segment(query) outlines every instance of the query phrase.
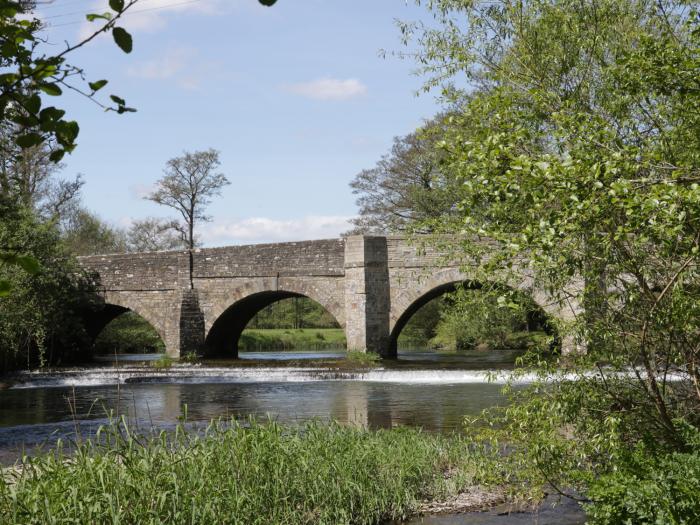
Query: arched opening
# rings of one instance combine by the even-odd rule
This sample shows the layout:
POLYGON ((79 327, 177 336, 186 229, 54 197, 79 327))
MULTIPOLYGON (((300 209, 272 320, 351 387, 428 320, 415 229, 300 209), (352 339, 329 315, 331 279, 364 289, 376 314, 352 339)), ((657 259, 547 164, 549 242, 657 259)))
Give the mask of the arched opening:
POLYGON ((321 305, 312 299, 300 293, 283 291, 267 291, 253 294, 238 301, 225 310, 213 324, 206 338, 206 357, 238 357, 240 353, 290 352, 298 352, 331 350, 344 351, 346 345, 344 332, 333 315, 321 305))
POLYGON ((551 320, 540 306, 524 292, 506 287, 491 284, 487 286, 471 281, 455 281, 436 286, 412 302, 395 321, 390 338, 390 355, 409 358, 426 353, 449 354, 468 358, 476 363, 480 361, 504 363, 512 362, 526 351, 533 348, 551 351, 557 348, 557 335, 551 320))
POLYGON ((147 354, 160 355, 165 353, 166 349, 162 337, 149 321, 131 309, 121 306, 107 303, 99 312, 90 319, 89 332, 93 339, 93 356, 98 359, 102 357, 110 359, 117 355, 122 357, 147 354))

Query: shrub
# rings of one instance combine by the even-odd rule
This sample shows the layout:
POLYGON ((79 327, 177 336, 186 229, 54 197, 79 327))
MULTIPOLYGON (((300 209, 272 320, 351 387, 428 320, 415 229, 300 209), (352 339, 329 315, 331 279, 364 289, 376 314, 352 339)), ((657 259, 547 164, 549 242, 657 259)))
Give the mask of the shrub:
POLYGON ((361 366, 365 366, 369 367, 374 366, 378 366, 381 360, 381 356, 375 353, 370 352, 356 351, 347 351, 347 359, 350 363, 361 366))
POLYGON ((173 360, 170 356, 165 355, 159 358, 159 359, 152 362, 152 366, 155 368, 161 369, 165 369, 170 368, 173 364, 173 360))
POLYGON ((593 525, 644 524, 690 525, 700 523, 700 449, 685 453, 672 453, 656 456, 643 445, 636 449, 628 460, 622 463, 622 468, 602 477, 592 485, 588 496, 594 501, 586 509, 593 525))

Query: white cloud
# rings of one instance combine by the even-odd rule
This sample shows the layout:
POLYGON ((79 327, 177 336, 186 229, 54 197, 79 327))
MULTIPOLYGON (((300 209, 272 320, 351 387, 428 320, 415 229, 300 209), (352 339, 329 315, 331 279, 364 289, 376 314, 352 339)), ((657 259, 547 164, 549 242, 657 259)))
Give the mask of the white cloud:
POLYGON ((136 198, 141 199, 145 198, 156 190, 157 186, 155 183, 150 185, 144 184, 137 184, 129 186, 129 189, 132 196, 136 198))
POLYGON ((180 86, 189 90, 195 89, 199 87, 201 75, 194 72, 195 69, 201 69, 202 64, 192 65, 192 58, 195 54, 194 50, 184 47, 174 47, 166 51, 164 55, 159 58, 146 61, 130 66, 127 70, 128 75, 133 77, 154 80, 163 80, 175 78, 180 86))
POLYGON ((166 79, 171 78, 182 71, 186 66, 193 53, 189 48, 174 48, 169 50, 161 58, 138 63, 128 68, 127 72, 130 76, 148 79, 166 79))
POLYGON ((307 82, 288 85, 283 87, 285 90, 298 95, 317 100, 346 100, 367 94, 367 87, 359 80, 354 78, 344 79, 338 79, 326 77, 307 82))
MULTIPOLYGON (((177 13, 197 13, 207 15, 220 14, 222 9, 229 6, 224 0, 145 0, 137 3, 124 14, 119 23, 131 32, 153 32, 163 29, 167 24, 167 16, 177 13)), ((79 35, 81 39, 91 35, 100 25, 99 21, 92 23, 85 21, 80 28, 79 35)), ((97 13, 111 12, 108 6, 108 0, 99 0, 92 3, 92 7, 85 12, 97 13)))
POLYGON ((339 237, 343 233, 351 228, 350 217, 340 216, 308 216, 300 218, 285 220, 280 220, 262 217, 256 217, 239 220, 212 223, 202 227, 201 231, 202 239, 206 245, 219 245, 249 243, 291 241, 331 238, 339 237))

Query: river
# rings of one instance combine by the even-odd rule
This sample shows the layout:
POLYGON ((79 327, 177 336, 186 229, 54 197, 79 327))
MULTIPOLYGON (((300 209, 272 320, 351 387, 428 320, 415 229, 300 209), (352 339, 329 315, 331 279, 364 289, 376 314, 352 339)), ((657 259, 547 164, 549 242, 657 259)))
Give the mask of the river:
MULTIPOLYGON (((362 372, 314 366, 313 359, 331 359, 344 356, 339 352, 313 353, 266 352, 240 355, 249 366, 238 363, 207 365, 178 365, 161 370, 140 362, 149 356, 132 356, 118 366, 101 366, 21 374, 12 388, 0 392, 0 464, 12 464, 24 451, 50 447, 57 439, 72 440, 77 434, 90 435, 116 415, 125 416, 133 428, 172 428, 184 419, 193 426, 204 425, 213 418, 272 418, 280 422, 294 424, 312 419, 331 420, 374 428, 389 428, 402 425, 417 426, 432 432, 460 431, 466 416, 476 415, 486 408, 506 403, 501 390, 503 381, 490 382, 486 372, 497 370, 507 375, 506 363, 494 358, 478 361, 472 356, 443 356, 426 353, 403 354, 395 364, 362 372), (285 366, 284 360, 295 360, 295 366, 285 366)), ((524 523, 528 515, 500 516, 494 512, 423 518, 412 523, 486 523, 490 525, 524 523)), ((584 523, 576 505, 564 505, 553 511, 544 508, 537 523, 584 523)))

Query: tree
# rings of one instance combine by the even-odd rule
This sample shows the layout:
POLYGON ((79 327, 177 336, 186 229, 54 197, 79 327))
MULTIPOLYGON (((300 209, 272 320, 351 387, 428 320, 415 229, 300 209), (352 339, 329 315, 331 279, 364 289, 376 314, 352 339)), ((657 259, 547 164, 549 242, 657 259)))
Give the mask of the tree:
POLYGON ((127 238, 128 250, 134 252, 148 252, 180 249, 186 247, 185 240, 178 232, 178 223, 171 221, 150 217, 142 220, 134 221, 127 232, 127 238))
POLYGON ((88 255, 114 253, 124 253, 127 249, 127 241, 126 234, 121 230, 106 223, 95 214, 79 206, 62 221, 61 237, 69 252, 74 255, 88 255))
MULTIPOLYGON (((609 503, 639 482, 632 479, 641 456, 664 465, 676 454, 699 454, 697 429, 700 425, 700 264, 700 198, 700 82, 700 20, 690 1, 549 0, 492 2, 440 0, 428 3, 436 19, 435 26, 404 25, 404 34, 416 37, 422 49, 419 60, 429 87, 449 84, 456 75, 466 77, 473 91, 451 91, 461 108, 444 138, 442 170, 458 190, 458 216, 445 216, 440 229, 464 235, 455 253, 475 262, 483 276, 517 274, 520 260, 530 261, 528 271, 564 304, 572 298, 585 302, 587 314, 557 328, 587 343, 587 352, 556 363, 537 362, 537 370, 549 377, 546 392, 538 385, 505 414, 500 437, 508 439, 518 479, 531 487, 539 483, 605 493, 609 503), (470 238, 490 238, 488 254, 470 238), (625 472, 630 484, 621 486, 614 472, 625 472), (562 378, 555 366, 567 365, 570 375, 562 378)), ((644 518, 618 500, 598 512, 600 523, 666 521, 660 513, 644 518)), ((684 507, 681 500, 670 514, 690 516, 697 517, 698 507, 684 507)))
POLYGON ((379 160, 374 168, 364 170, 357 174, 350 184, 354 194, 358 196, 359 216, 351 221, 355 226, 351 234, 394 233, 419 228, 422 232, 430 231, 430 221, 443 215, 452 213, 455 202, 447 181, 438 169, 442 151, 436 146, 444 129, 446 117, 438 116, 420 129, 403 137, 396 137, 390 152, 379 160))
POLYGON ((0 299, 0 372, 20 366, 32 366, 74 359, 89 348, 89 338, 84 328, 80 313, 91 307, 95 291, 90 276, 86 275, 63 245, 58 228, 54 223, 39 220, 31 210, 19 207, 14 202, 0 201, 0 244, 12 253, 32 255, 31 260, 18 256, 17 265, 0 265, 0 281, 7 281, 11 286, 13 292, 0 299))
POLYGON ((107 110, 113 110, 119 113, 134 111, 117 95, 110 95, 112 105, 106 105, 94 97, 107 83, 106 79, 87 83, 82 69, 67 62, 67 57, 103 33, 111 32, 116 43, 125 53, 132 51, 132 37, 116 22, 139 0, 109 0, 110 12, 86 15, 88 22, 98 22, 95 32, 74 44, 67 44, 59 53, 48 47, 39 35, 43 23, 32 14, 37 2, 2 0, 0 4, 0 67, 4 71, 0 78, 0 122, 17 124, 15 143, 24 149, 52 141, 55 145, 50 155, 51 161, 58 162, 66 152, 74 150, 79 130, 77 122, 64 119, 65 111, 53 106, 45 106, 41 94, 52 97, 60 96, 65 88, 78 92, 107 110))
POLYGON ((82 177, 78 175, 72 180, 58 179, 56 174, 64 166, 49 159, 53 150, 51 142, 43 143, 30 147, 22 148, 15 143, 17 126, 10 123, 0 124, 0 194, 3 198, 15 201, 19 205, 35 211, 41 218, 48 220, 61 221, 78 206, 80 191, 83 185, 82 177))
MULTIPOLYGON (((110 95, 113 107, 96 100, 95 94, 107 84, 106 80, 86 82, 83 69, 67 64, 67 57, 102 33, 111 31, 116 44, 127 53, 131 51, 132 39, 128 32, 115 24, 138 0, 109 0, 110 12, 87 15, 87 20, 102 22, 92 34, 75 44, 66 44, 65 48, 56 54, 39 35, 43 23, 32 14, 37 2, 29 0, 0 0, 0 70, 0 125, 2 129, 2 173, 0 177, 0 196, 6 206, 9 188, 8 179, 12 173, 25 175, 22 179, 14 181, 16 190, 20 190, 16 196, 26 200, 34 196, 52 170, 44 171, 38 170, 33 161, 39 159, 39 166, 46 166, 45 155, 52 162, 59 162, 64 155, 74 149, 79 130, 77 122, 64 119, 65 111, 54 106, 44 106, 43 96, 60 96, 63 88, 71 89, 98 103, 103 108, 121 113, 132 111, 118 95, 110 95), (13 166, 8 174, 8 163, 13 166)), ((38 266, 30 253, 23 255, 9 251, 8 247, 0 245, 0 259, 5 267, 10 266, 38 271, 38 266)), ((53 211, 70 201, 80 189, 81 181, 77 179, 53 186, 53 211)), ((10 288, 10 280, 0 279, 0 295, 8 295, 10 288)))
POLYGON ((216 173, 220 165, 218 150, 210 149, 205 151, 185 152, 182 156, 171 159, 166 163, 165 174, 157 183, 156 190, 145 198, 175 210, 181 215, 182 222, 176 224, 178 230, 184 238, 187 249, 193 250, 196 244, 195 231, 195 225, 197 221, 207 221, 211 219, 204 212, 212 197, 220 194, 222 188, 230 183, 222 173, 216 173))

